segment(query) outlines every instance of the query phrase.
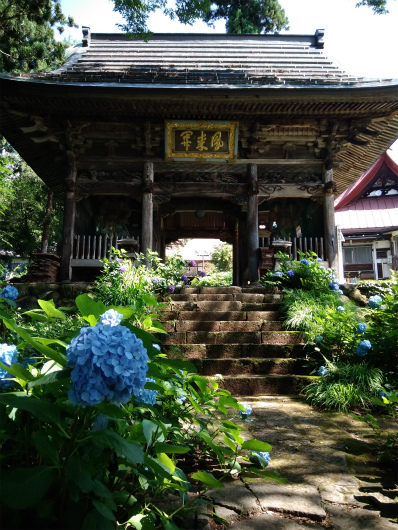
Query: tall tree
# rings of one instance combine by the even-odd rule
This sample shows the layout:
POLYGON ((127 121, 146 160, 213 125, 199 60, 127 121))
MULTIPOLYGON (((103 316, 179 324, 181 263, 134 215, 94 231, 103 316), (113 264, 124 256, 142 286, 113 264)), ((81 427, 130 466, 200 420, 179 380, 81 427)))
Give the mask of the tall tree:
POLYGON ((64 62, 66 44, 56 41, 54 37, 54 28, 62 33, 66 25, 70 27, 77 27, 71 17, 66 17, 63 13, 60 6, 60 0, 0 0, 0 72, 14 73, 19 72, 35 72, 52 70, 64 62))

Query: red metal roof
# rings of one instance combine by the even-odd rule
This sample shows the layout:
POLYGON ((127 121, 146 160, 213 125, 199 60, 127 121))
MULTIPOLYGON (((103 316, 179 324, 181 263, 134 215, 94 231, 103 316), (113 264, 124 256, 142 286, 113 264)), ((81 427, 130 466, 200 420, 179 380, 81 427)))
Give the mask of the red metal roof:
MULTIPOLYGON (((336 213, 346 206, 354 201, 361 196, 366 186, 376 177, 378 172, 384 163, 389 167, 394 174, 398 177, 398 166, 386 151, 370 168, 366 171, 343 193, 336 199, 334 204, 336 213)), ((372 201, 376 200, 372 197, 372 201)), ((394 224, 398 224, 398 220, 397 222, 394 224)))
POLYGON ((336 223, 342 230, 361 229, 383 229, 398 226, 398 195, 375 197, 360 199, 354 203, 343 207, 335 212, 336 223))

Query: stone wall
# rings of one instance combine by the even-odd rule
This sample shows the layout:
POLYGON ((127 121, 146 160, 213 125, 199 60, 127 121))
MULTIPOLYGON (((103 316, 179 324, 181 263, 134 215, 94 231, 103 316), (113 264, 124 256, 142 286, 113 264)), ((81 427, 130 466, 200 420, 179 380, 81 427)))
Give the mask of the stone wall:
POLYGON ((94 283, 84 282, 58 282, 54 283, 34 282, 30 283, 15 283, 14 286, 18 289, 19 295, 15 302, 22 309, 27 310, 39 308, 38 301, 40 299, 48 301, 53 299, 56 307, 71 307, 75 306, 75 298, 81 294, 91 291, 94 287, 94 283))

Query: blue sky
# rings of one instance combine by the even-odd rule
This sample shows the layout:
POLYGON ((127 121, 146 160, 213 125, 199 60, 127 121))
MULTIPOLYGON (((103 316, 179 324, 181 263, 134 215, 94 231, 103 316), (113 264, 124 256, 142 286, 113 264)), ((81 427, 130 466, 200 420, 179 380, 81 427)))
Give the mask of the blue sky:
MULTIPOLYGON (((313 34, 316 29, 325 29, 325 50, 328 56, 341 64, 345 70, 352 74, 376 78, 398 78, 398 46, 397 42, 398 0, 388 0, 389 15, 374 15, 371 9, 366 7, 356 8, 357 0, 280 0, 290 21, 290 33, 313 34)), ((89 26, 92 32, 119 32, 116 23, 122 23, 123 19, 113 11, 114 3, 110 0, 60 0, 65 14, 72 15, 80 26, 89 26)), ((215 30, 208 28, 204 23, 198 22, 191 26, 184 26, 159 14, 151 15, 149 26, 152 32, 215 32, 222 33, 226 30, 224 23, 220 21, 215 30)), ((74 30, 68 30, 64 33, 81 42, 81 28, 74 30)))

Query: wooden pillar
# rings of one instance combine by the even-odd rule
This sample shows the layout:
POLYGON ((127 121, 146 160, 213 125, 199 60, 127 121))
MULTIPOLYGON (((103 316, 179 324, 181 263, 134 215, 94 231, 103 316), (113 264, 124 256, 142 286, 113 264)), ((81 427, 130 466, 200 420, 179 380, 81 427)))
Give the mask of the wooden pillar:
POLYGON ((336 269, 338 268, 337 253, 337 244, 334 209, 334 192, 333 169, 324 168, 323 179, 325 185, 324 204, 324 219, 325 241, 325 246, 326 258, 329 262, 329 266, 336 269))
POLYGON ((60 269, 60 280, 63 281, 71 280, 72 274, 70 263, 72 255, 74 234, 75 216, 75 194, 77 170, 75 155, 70 151, 68 151, 68 164, 69 166, 68 175, 65 181, 65 188, 64 211, 63 226, 62 247, 60 269))
POLYGON ((49 238, 53 203, 54 192, 49 189, 48 192, 46 210, 46 215, 45 220, 43 224, 43 228, 41 246, 41 253, 47 253, 48 249, 49 238))
POLYGON ((232 283, 235 287, 240 285, 239 262, 239 224, 237 219, 234 233, 233 246, 233 278, 232 283))
POLYGON ((257 166, 256 164, 248 164, 248 171, 249 192, 248 201, 247 224, 247 244, 248 266, 248 279, 251 284, 257 282, 259 273, 258 268, 258 251, 259 245, 258 222, 258 189, 257 166))
POLYGON ((142 253, 146 254, 147 249, 153 250, 153 193, 152 195, 154 176, 153 162, 147 162, 144 164, 143 183, 142 217, 141 251, 142 253))

